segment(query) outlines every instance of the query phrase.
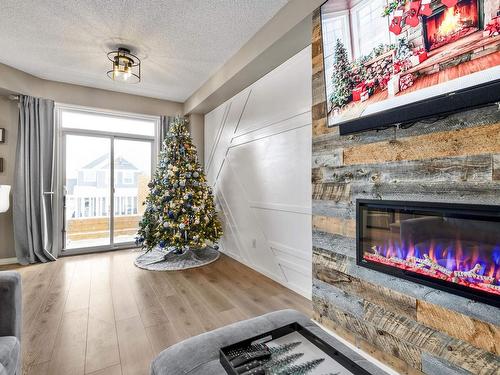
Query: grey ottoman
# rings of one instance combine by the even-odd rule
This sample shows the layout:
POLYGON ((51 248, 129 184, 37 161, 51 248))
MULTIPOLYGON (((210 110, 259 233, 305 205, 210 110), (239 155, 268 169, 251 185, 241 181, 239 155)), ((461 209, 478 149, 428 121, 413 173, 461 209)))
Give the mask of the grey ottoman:
POLYGON ((196 336, 174 345, 160 353, 151 365, 151 375, 179 375, 183 374, 198 375, 222 375, 227 374, 219 361, 219 349, 243 340, 291 323, 296 322, 306 328, 331 345, 372 374, 381 375, 388 375, 386 373, 327 333, 319 327, 306 316, 296 310, 280 310, 259 317, 236 323, 196 336))

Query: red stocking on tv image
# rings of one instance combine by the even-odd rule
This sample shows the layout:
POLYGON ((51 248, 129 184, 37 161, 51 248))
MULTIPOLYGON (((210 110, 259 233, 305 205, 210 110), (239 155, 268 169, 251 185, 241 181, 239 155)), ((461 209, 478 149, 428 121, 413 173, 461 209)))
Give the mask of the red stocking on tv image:
POLYGON ((321 7, 321 27, 322 31, 328 122, 329 126, 341 125, 345 128, 364 122, 360 129, 373 128, 391 123, 391 113, 395 122, 414 121, 427 116, 464 107, 468 91, 472 100, 470 106, 488 101, 493 102, 499 100, 500 62, 500 0, 494 0, 329 0, 321 7))

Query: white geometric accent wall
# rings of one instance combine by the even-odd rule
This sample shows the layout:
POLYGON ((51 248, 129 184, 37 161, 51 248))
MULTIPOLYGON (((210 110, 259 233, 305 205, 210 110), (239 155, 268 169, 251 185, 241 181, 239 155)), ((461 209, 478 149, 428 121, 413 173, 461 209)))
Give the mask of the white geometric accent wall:
POLYGON ((311 266, 312 262, 311 227, 311 59, 311 48, 307 47, 289 60, 205 116, 205 166, 209 183, 213 186, 217 203, 224 225, 225 234, 220 244, 224 253, 309 298, 311 294, 311 266))

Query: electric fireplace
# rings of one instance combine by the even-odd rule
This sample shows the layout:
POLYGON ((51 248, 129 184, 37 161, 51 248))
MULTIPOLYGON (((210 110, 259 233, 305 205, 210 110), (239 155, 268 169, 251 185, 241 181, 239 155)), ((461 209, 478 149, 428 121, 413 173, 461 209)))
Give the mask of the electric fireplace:
POLYGON ((424 40, 427 51, 431 51, 444 45, 455 41, 473 33, 479 29, 479 7, 478 0, 461 0, 455 6, 447 7, 443 5, 435 9, 429 17, 423 17, 424 40))
POLYGON ((362 266, 486 303, 500 307, 500 206, 391 201, 371 200, 357 200, 357 233, 356 246, 357 264, 362 266))

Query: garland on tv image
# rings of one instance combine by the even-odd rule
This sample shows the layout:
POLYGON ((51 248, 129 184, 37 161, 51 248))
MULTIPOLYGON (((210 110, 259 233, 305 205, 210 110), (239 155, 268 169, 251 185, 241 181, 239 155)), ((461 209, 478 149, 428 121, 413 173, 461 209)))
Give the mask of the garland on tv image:
MULTIPOLYGON (((469 88, 489 87, 500 78, 500 11, 498 0, 396 0, 350 1, 349 6, 334 0, 329 0, 321 7, 321 28, 323 39, 323 47, 328 119, 329 126, 336 125, 379 114, 417 103, 424 103, 419 112, 426 113, 425 102, 469 88)), ((492 97, 487 95, 484 100, 492 97)))

